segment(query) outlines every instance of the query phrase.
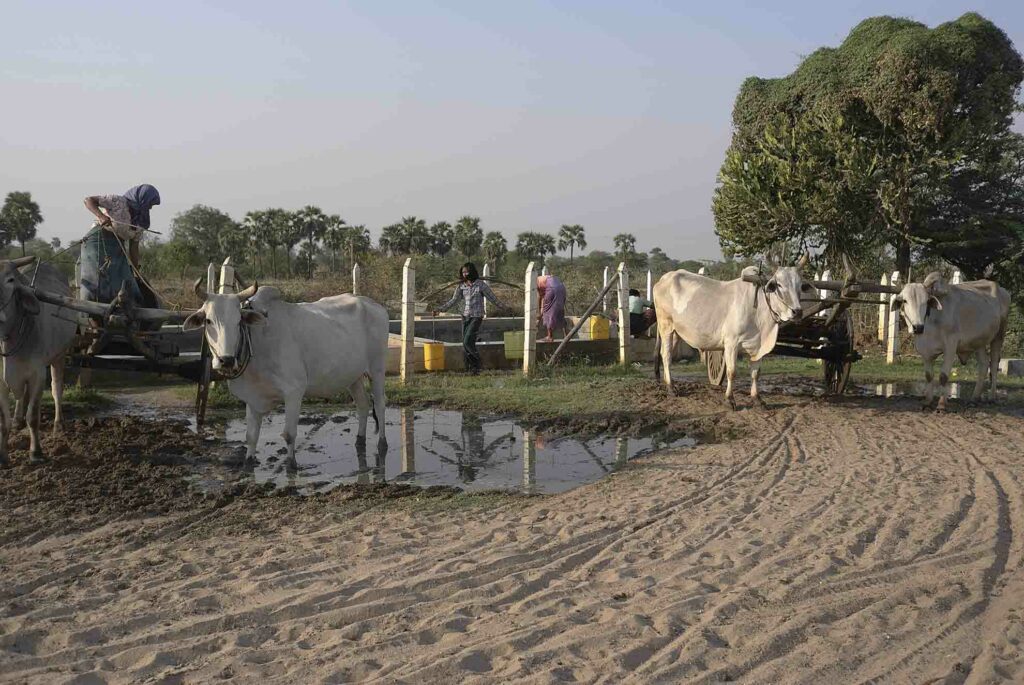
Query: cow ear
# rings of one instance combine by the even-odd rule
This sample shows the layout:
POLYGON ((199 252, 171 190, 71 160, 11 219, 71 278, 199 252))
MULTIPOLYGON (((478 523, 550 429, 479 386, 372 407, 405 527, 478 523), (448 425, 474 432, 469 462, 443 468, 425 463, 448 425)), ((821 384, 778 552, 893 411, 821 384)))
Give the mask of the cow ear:
POLYGON ((933 309, 941 311, 943 307, 940 298, 936 296, 931 296, 929 299, 929 306, 933 309))
POLYGON ((904 301, 899 297, 894 297, 891 303, 892 308, 899 311, 902 307, 904 301))
POLYGON ((249 326, 258 326, 266 324, 266 316, 260 312, 250 309, 242 309, 242 323, 249 326))
POLYGON ((184 331, 190 331, 202 328, 205 325, 206 319, 205 311, 201 309, 192 314, 183 322, 182 329, 184 331))
POLYGON ((30 315, 39 315, 41 308, 40 302, 32 292, 26 289, 20 288, 18 290, 18 296, 20 304, 24 311, 30 315))

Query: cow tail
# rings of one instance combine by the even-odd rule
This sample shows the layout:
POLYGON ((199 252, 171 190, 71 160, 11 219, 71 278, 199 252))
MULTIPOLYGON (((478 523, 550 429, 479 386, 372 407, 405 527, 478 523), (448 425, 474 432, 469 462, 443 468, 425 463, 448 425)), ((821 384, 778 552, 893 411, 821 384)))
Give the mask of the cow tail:
POLYGON ((374 400, 374 395, 372 391, 372 379, 369 373, 363 373, 364 376, 371 385, 371 392, 369 393, 369 397, 372 415, 375 422, 375 434, 380 435, 380 423, 374 400))
POLYGON ((661 381, 661 371, 662 359, 661 350, 660 327, 656 327, 656 334, 654 350, 654 374, 655 380, 661 381))

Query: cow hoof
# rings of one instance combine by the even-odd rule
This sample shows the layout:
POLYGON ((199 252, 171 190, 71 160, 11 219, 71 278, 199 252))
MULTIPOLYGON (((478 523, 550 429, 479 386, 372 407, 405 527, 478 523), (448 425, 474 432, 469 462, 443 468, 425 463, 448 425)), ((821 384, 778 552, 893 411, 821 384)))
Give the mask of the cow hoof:
POLYGON ((25 420, 15 420, 12 425, 14 431, 21 431, 26 428, 27 424, 25 420))
POLYGON ((726 403, 730 410, 735 411, 739 410, 738 409, 737 405, 733 398, 729 397, 731 398, 727 398, 726 403))
POLYGON ((365 435, 357 435, 355 442, 355 447, 365 447, 367 443, 365 435))
POLYGON ((30 455, 29 462, 36 465, 42 464, 46 463, 46 459, 41 452, 39 453, 34 453, 30 455))

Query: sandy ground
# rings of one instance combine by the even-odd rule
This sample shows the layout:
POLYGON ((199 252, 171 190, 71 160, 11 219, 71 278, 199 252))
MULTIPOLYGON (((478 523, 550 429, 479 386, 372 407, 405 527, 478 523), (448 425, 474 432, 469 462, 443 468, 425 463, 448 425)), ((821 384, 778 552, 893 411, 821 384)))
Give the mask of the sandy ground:
POLYGON ((830 403, 805 397, 771 397, 769 411, 724 412, 706 388, 687 386, 690 396, 673 399, 653 389, 636 401, 702 418, 720 440, 689 450, 649 457, 596 484, 552 497, 408 497, 409 490, 365 496, 348 489, 311 500, 242 492, 218 498, 200 497, 179 486, 179 465, 151 465, 151 454, 201 453, 205 445, 175 428, 115 421, 72 427, 75 437, 49 467, 18 466, 0 475, 5 524, 0 549, 0 680, 18 682, 580 682, 945 683, 1024 682, 1024 407, 958 407, 947 415, 921 413, 915 400, 854 398, 830 403), (120 456, 104 458, 102 447, 141 433, 151 435, 120 456))

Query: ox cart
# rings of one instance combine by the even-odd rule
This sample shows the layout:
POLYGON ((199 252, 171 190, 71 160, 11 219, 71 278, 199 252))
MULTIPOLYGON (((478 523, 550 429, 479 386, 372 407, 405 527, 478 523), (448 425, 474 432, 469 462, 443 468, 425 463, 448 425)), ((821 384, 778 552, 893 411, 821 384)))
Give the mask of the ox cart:
MULTIPOLYGON (((837 395, 844 393, 848 384, 852 364, 863 357, 855 348, 853 324, 850 307, 855 304, 879 305, 878 299, 861 299, 861 294, 898 294, 901 288, 873 283, 860 283, 849 276, 845 281, 825 280, 806 281, 820 292, 829 293, 822 298, 806 298, 801 301, 807 305, 800 320, 780 323, 776 344, 771 355, 816 359, 821 359, 826 394, 837 395)), ((700 351, 700 358, 706 366, 708 381, 717 387, 723 383, 726 373, 723 351, 700 351)), ((743 280, 762 287, 766 284, 762 276, 744 276, 743 280)))
POLYGON ((122 287, 118 295, 109 303, 78 299, 33 288, 35 295, 41 301, 78 314, 78 334, 68 354, 70 365, 83 369, 102 369, 178 376, 197 383, 195 410, 198 426, 204 423, 208 395, 211 382, 219 379, 212 369, 210 351, 201 330, 183 331, 182 325, 191 312, 139 306, 126 288, 122 287))

